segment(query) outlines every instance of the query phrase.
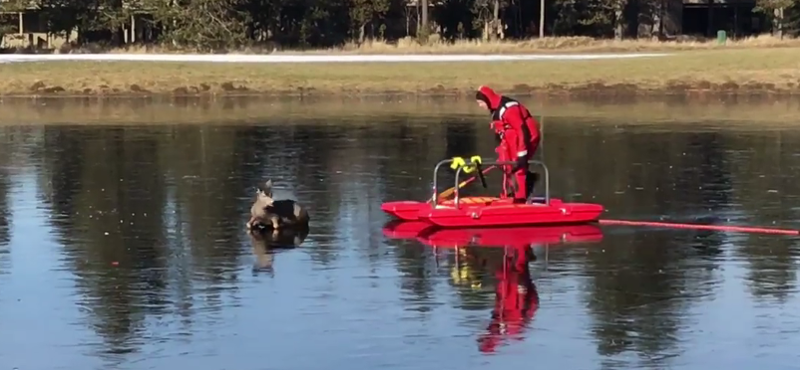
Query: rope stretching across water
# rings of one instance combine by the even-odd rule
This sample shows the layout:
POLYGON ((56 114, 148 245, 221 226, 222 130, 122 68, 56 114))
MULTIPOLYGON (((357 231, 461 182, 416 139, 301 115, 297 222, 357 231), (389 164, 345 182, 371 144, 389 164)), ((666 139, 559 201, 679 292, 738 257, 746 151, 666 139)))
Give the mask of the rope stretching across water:
POLYGON ((702 230, 725 231, 733 232, 752 233, 776 234, 789 235, 800 235, 800 230, 771 228, 753 227, 734 226, 716 225, 710 225, 679 223, 659 222, 637 221, 613 220, 602 219, 597 222, 602 225, 640 226, 647 227, 653 227, 702 230))

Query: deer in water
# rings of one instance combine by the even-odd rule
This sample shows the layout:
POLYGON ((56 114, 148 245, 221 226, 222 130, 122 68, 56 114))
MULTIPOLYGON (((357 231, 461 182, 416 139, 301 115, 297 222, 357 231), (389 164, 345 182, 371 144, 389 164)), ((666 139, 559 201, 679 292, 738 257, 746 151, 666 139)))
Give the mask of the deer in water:
POLYGON ((307 210, 302 207, 293 200, 274 200, 272 192, 272 180, 267 180, 263 186, 258 186, 256 192, 256 199, 251 208, 251 217, 246 225, 248 230, 267 228, 271 228, 276 231, 283 227, 295 228, 300 227, 308 228, 309 216, 307 210))

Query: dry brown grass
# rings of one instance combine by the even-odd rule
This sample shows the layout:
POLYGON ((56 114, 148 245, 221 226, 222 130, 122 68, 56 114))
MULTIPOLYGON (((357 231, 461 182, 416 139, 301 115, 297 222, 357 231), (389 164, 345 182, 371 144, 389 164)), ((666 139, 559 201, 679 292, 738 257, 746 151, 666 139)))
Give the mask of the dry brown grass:
MULTIPOLYGON (((328 54, 333 53, 354 54, 529 54, 558 52, 563 53, 657 51, 716 50, 725 49, 795 47, 800 46, 800 39, 790 38, 779 38, 768 35, 763 35, 735 40, 728 40, 725 45, 719 45, 715 39, 704 39, 684 37, 669 41, 660 41, 653 39, 634 39, 621 41, 586 37, 550 37, 520 41, 498 41, 458 40, 454 42, 444 42, 435 37, 423 44, 412 38, 405 38, 391 43, 378 40, 371 40, 361 44, 349 43, 341 47, 326 49, 302 50, 279 50, 272 48, 259 47, 243 49, 235 52, 246 54, 282 53, 291 54, 328 54)), ((107 50, 96 46, 89 46, 78 50, 65 49, 64 52, 154 53, 179 53, 196 52, 196 50, 179 49, 157 46, 134 46, 118 49, 107 50)))
POLYGON ((364 54, 460 54, 464 53, 487 54, 519 54, 560 52, 561 53, 618 52, 708 50, 719 49, 765 48, 800 46, 800 40, 787 38, 782 39, 766 35, 727 41, 726 45, 719 45, 716 40, 687 38, 670 41, 661 41, 648 39, 614 40, 583 37, 551 37, 521 41, 496 41, 460 40, 453 43, 434 41, 425 44, 421 44, 412 39, 404 39, 392 44, 380 41, 371 41, 361 45, 349 44, 331 51, 364 54))
MULTIPOLYGON (((469 99, 445 98, 423 99, 391 99, 387 98, 278 100, 254 97, 213 99, 195 98, 158 100, 154 99, 99 99, 86 98, 76 99, 12 100, 0 101, 0 125, 41 124, 87 124, 91 125, 144 124, 236 124, 257 122, 267 124, 284 124, 288 121, 324 125, 333 122, 346 122, 352 125, 374 125, 376 116, 382 120, 417 118, 445 122, 486 117, 486 113, 482 111, 469 99)), ((521 99, 536 116, 545 115, 544 126, 566 122, 609 122, 615 124, 642 124, 665 123, 696 126, 707 121, 725 121, 726 128, 756 126, 763 129, 770 126, 796 125, 800 109, 800 102, 794 99, 728 97, 723 99, 710 98, 706 99, 689 98, 655 99, 642 98, 603 102, 572 101, 561 99, 545 99, 525 98, 521 99)))
POLYGON ((395 93, 426 95, 461 95, 472 92, 479 85, 488 84, 505 93, 522 94, 532 93, 607 94, 643 94, 723 92, 728 93, 794 93, 800 91, 800 48, 744 48, 738 49, 683 51, 664 57, 610 60, 436 63, 325 63, 273 64, 114 62, 61 62, 0 64, 0 95, 101 95, 118 94, 133 95, 166 94, 178 95, 207 94, 245 95, 251 94, 292 95, 361 95, 395 93))

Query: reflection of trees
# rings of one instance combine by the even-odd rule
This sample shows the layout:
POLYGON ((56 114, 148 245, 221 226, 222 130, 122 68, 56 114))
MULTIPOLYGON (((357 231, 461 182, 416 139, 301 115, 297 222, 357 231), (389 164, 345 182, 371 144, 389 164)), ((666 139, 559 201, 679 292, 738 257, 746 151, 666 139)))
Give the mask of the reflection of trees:
MULTIPOLYGON (((771 225, 775 222, 781 222, 798 219, 797 207, 788 207, 784 201, 788 199, 797 199, 798 188, 795 177, 797 170, 795 153, 797 136, 779 132, 762 131, 762 133, 745 135, 731 135, 731 140, 737 148, 753 148, 750 150, 737 152, 737 165, 733 166, 738 184, 734 195, 736 202, 740 204, 746 214, 742 216, 743 222, 760 225, 771 225)), ((746 279, 753 295, 760 298, 773 298, 784 303, 796 289, 796 262, 797 250, 795 241, 778 236, 747 235, 742 238, 737 254, 745 258, 749 269, 746 279)))
MULTIPOLYGON (((447 157, 446 146, 444 138, 446 126, 436 119, 410 120, 406 119, 393 122, 381 127, 370 135, 370 141, 374 142, 373 146, 378 150, 378 179, 386 190, 385 199, 411 199, 424 198, 431 195, 432 173, 435 163, 447 157)), ((439 182, 444 187, 443 179, 443 175, 439 182)))
MULTIPOLYGON (((414 126, 408 119, 389 121, 386 125, 377 126, 364 135, 365 143, 371 147, 370 154, 378 158, 373 164, 377 167, 376 177, 366 177, 363 181, 378 182, 378 188, 383 190, 384 194, 378 194, 373 198, 375 203, 371 208, 378 211, 382 200, 423 199, 430 195, 430 184, 433 165, 444 157, 445 146, 442 141, 444 126, 437 120, 418 120, 414 126)), ((395 265, 400 275, 400 286, 404 294, 404 301, 408 303, 410 309, 427 312, 431 302, 437 300, 433 293, 435 284, 435 268, 430 256, 430 250, 426 246, 415 243, 405 243, 394 248, 395 265)), ((385 218, 373 218, 370 228, 378 229, 385 218)))
POLYGON ((710 207, 718 209, 724 206, 729 196, 724 190, 731 188, 730 179, 718 137, 707 134, 690 134, 678 132, 665 132, 619 134, 609 125, 607 129, 588 131, 581 130, 581 126, 573 128, 557 119, 549 119, 547 142, 566 143, 570 145, 547 145, 547 163, 551 171, 551 190, 555 196, 564 196, 574 193, 582 193, 580 200, 602 203, 614 215, 630 214, 640 218, 649 218, 670 214, 684 217, 708 213, 710 207))
MULTIPOLYGON (((378 124, 359 118, 341 125, 321 125, 313 120, 266 126, 138 129, 104 128, 46 128, 40 183, 69 266, 75 271, 83 303, 113 351, 129 351, 147 316, 175 309, 188 326, 200 303, 219 310, 224 293, 233 291, 241 256, 248 251, 243 226, 252 196, 252 186, 268 178, 275 179, 279 197, 292 196, 311 209, 312 231, 299 253, 307 253, 316 266, 331 267, 344 253, 353 253, 372 264, 392 253, 407 307, 423 310, 438 299, 433 292, 442 272, 434 272, 428 247, 417 244, 383 250, 369 230, 386 220, 379 210, 380 201, 427 198, 433 163, 448 156, 478 154, 494 159, 492 136, 479 116, 473 123, 443 124, 440 119, 391 117, 378 124)), ((741 142, 734 135, 669 133, 617 134, 611 126, 592 131, 571 125, 568 119, 548 119, 546 156, 551 172, 551 189, 556 196, 580 192, 575 198, 603 203, 614 217, 652 218, 657 215, 693 216, 719 213, 733 197, 747 212, 762 220, 797 219, 796 215, 777 202, 782 195, 793 191, 788 175, 794 171, 781 158, 790 154, 770 140, 741 142), (753 147, 754 151, 726 158, 730 147, 753 147)), ((613 354, 633 348, 650 355, 670 350, 691 297, 712 294, 701 282, 711 280, 716 254, 725 236, 719 233, 651 232, 641 230, 632 237, 606 238, 605 247, 588 247, 577 252, 553 248, 549 257, 562 263, 583 262, 589 279, 587 295, 602 353, 613 354)), ((795 278, 791 248, 776 238, 752 238, 739 250, 749 261, 755 295, 785 297, 795 278)), ((491 278, 482 280, 482 288, 458 287, 459 308, 488 309, 492 303, 491 278)), ((0 229, 7 218, 8 178, 0 175, 0 229)), ((440 190, 453 185, 447 176, 442 176, 440 190)))
POLYGON ((78 288, 84 296, 79 303, 92 313, 93 327, 110 345, 109 351, 117 353, 133 350, 130 343, 142 327, 145 315, 162 311, 165 305, 164 291, 166 287, 162 227, 162 212, 164 185, 157 163, 157 142, 150 138, 137 137, 136 133, 123 129, 107 129, 91 128, 91 132, 77 129, 68 131, 45 129, 45 172, 51 185, 50 204, 51 212, 55 213, 54 223, 68 256, 68 261, 77 277, 78 288))
POLYGON ((664 353, 670 351, 679 339, 677 332, 691 300, 686 298, 709 294, 705 283, 708 278, 705 267, 714 263, 702 261, 686 246, 687 242, 676 239, 675 234, 667 232, 644 232, 623 238, 612 236, 607 238, 604 249, 590 249, 586 261, 586 270, 590 277, 587 294, 588 306, 595 319, 593 331, 598 340, 598 352, 606 356, 616 355, 628 351, 636 351, 654 359, 663 358, 664 353))
POLYGON ((10 195, 11 181, 8 169, 11 160, 10 156, 14 148, 9 138, 12 134, 8 128, 3 128, 0 132, 0 275, 9 269, 9 251, 7 248, 11 240, 12 214, 10 207, 10 195))
MULTIPOLYGON (((39 154, 44 158, 40 180, 45 202, 53 215, 51 219, 83 295, 82 302, 91 313, 94 329, 105 338, 112 353, 136 350, 133 338, 143 329, 146 317, 173 309, 189 327, 203 295, 203 304, 219 310, 225 289, 233 288, 245 238, 243 223, 252 198, 252 186, 268 178, 275 178, 278 196, 295 197, 312 211, 313 233, 299 253, 309 253, 316 263, 329 266, 346 249, 361 250, 366 259, 377 259, 372 239, 359 236, 376 220, 383 191, 394 192, 408 190, 382 182, 376 187, 375 171, 410 173, 410 183, 423 188, 416 173, 430 174, 427 162, 438 160, 443 149, 427 150, 441 140, 441 126, 409 126, 404 120, 396 125, 351 127, 307 125, 272 126, 132 129, 112 128, 48 128, 39 154), (398 132, 407 131, 406 147, 398 146, 398 132), (389 162, 393 168, 381 168, 389 162)), ((410 307, 426 307, 425 302, 433 300, 430 266, 420 265, 425 248, 402 250, 397 260, 410 307)))
POLYGON ((476 127, 476 125, 472 123, 453 123, 445 125, 445 158, 460 156, 467 158, 473 155, 480 154, 476 152, 477 146, 476 142, 478 138, 476 127))
POLYGON ((19 172, 20 168, 31 165, 28 161, 31 159, 31 148, 35 147, 39 132, 39 128, 22 126, 20 127, 0 127, 0 250, 11 242, 13 224, 12 217, 13 213, 11 209, 13 185, 12 177, 19 172))
MULTIPOLYGON (((252 193, 245 192, 257 183, 246 171, 252 157, 253 139, 238 129, 204 127, 171 129, 171 140, 163 142, 160 149, 165 154, 159 157, 163 171, 167 173, 175 192, 174 202, 180 206, 180 216, 186 223, 182 230, 191 246, 191 257, 196 276, 214 285, 226 283, 236 269, 241 251, 224 241, 244 240, 243 232, 244 226, 243 215, 247 214, 252 193)), ((219 297, 214 294, 209 297, 217 305, 219 297)))
POLYGON ((778 236, 763 236, 749 235, 740 243, 741 247, 737 254, 745 257, 749 271, 745 278, 753 295, 758 298, 771 298, 783 303, 787 302, 791 297, 792 293, 796 291, 796 281, 797 277, 795 260, 798 255, 797 241, 778 236))
POLYGON ((337 243, 333 220, 337 217, 325 218, 321 215, 339 215, 340 195, 343 184, 340 182, 345 175, 340 174, 337 179, 334 172, 329 170, 327 166, 351 159, 338 156, 336 142, 342 140, 347 141, 340 135, 347 135, 346 131, 340 128, 312 126, 299 122, 279 130, 272 130, 269 134, 277 136, 277 141, 273 138, 274 146, 269 147, 269 155, 262 160, 275 162, 274 170, 289 173, 294 183, 285 185, 289 191, 297 195, 298 200, 309 208, 310 214, 314 227, 313 238, 317 245, 307 250, 313 262, 323 266, 329 266, 336 261, 339 249, 345 247, 337 243))
POLYGON ((434 264, 429 259, 430 251, 426 246, 416 243, 397 247, 394 253, 396 261, 395 265, 400 275, 400 288, 403 293, 402 301, 406 303, 407 309, 419 312, 423 314, 428 312, 434 307, 432 303, 438 301, 434 293, 435 281, 434 277, 436 272, 434 264))
POLYGON ((2 248, 7 247, 11 239, 12 216, 9 203, 10 203, 9 194, 11 182, 8 171, 5 168, 2 157, 2 153, 0 153, 0 253, 2 253, 2 248))
MULTIPOLYGON (((694 216, 721 210, 729 203, 730 179, 719 137, 706 134, 689 135, 679 132, 618 135, 611 127, 591 132, 580 133, 549 120, 547 141, 552 142, 569 142, 569 145, 549 145, 547 156, 552 175, 551 190, 557 195, 575 192, 583 193, 582 199, 604 204, 615 217, 652 218, 658 215, 694 216), (559 186, 565 182, 567 188, 559 186)), ((589 253, 584 258, 589 277, 588 306, 595 319, 594 331, 599 340, 599 353, 612 355, 632 350, 657 358, 676 344, 677 332, 688 305, 687 296, 707 295, 711 293, 705 284, 715 263, 714 258, 707 258, 723 241, 719 234, 673 233, 662 231, 653 232, 641 231, 624 238, 606 237, 604 248, 588 248, 589 253)))
POLYGON ((7 247, 11 239, 12 215, 10 205, 9 193, 11 185, 11 181, 9 172, 7 169, 7 159, 4 148, 0 150, 0 254, 4 253, 4 248, 7 247))
POLYGON ((222 308, 221 294, 235 276, 241 249, 230 242, 241 238, 242 216, 249 205, 243 201, 242 191, 252 179, 245 176, 244 160, 235 156, 252 152, 253 140, 234 129, 211 133, 195 129, 149 130, 93 127, 88 129, 46 129, 43 150, 44 162, 41 180, 53 224, 65 249, 68 263, 74 271, 82 294, 81 303, 92 316, 94 329, 105 338, 112 352, 135 351, 133 339, 142 328, 146 316, 165 312, 172 301, 187 326, 192 323, 186 319, 195 309, 197 295, 205 295, 203 302, 213 311, 222 308))
MULTIPOLYGON (((467 160, 474 155, 484 154, 477 152, 478 148, 477 142, 483 138, 479 135, 476 124, 470 122, 468 123, 459 123, 447 124, 445 127, 445 157, 440 159, 446 159, 458 156, 467 160)), ((453 171, 446 167, 445 168, 442 185, 447 188, 454 186, 455 177, 453 171)), ((464 196, 486 192, 486 190, 479 186, 467 187, 460 191, 464 196)), ((486 156, 493 153, 485 153, 486 161, 496 160, 495 156, 486 156)), ((462 181, 470 176, 462 173, 460 180, 462 181)), ((489 136, 490 132, 488 131, 481 134, 489 136)))

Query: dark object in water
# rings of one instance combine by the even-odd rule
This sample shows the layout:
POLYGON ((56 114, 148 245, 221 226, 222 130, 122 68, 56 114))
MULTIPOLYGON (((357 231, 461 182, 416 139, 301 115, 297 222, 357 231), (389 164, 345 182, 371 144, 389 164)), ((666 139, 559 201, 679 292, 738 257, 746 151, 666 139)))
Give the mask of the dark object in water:
POLYGON ((265 181, 264 187, 258 187, 256 191, 256 199, 251 207, 251 217, 246 225, 248 230, 269 228, 274 229, 279 229, 283 227, 307 227, 310 218, 306 209, 293 200, 274 200, 272 193, 272 180, 265 181))
POLYGON ((252 252, 256 259, 253 269, 253 273, 265 272, 272 276, 274 273, 274 264, 275 252, 278 250, 293 249, 300 246, 303 243, 309 232, 307 228, 301 227, 299 228, 273 229, 272 230, 252 229, 248 232, 251 242, 252 252))

